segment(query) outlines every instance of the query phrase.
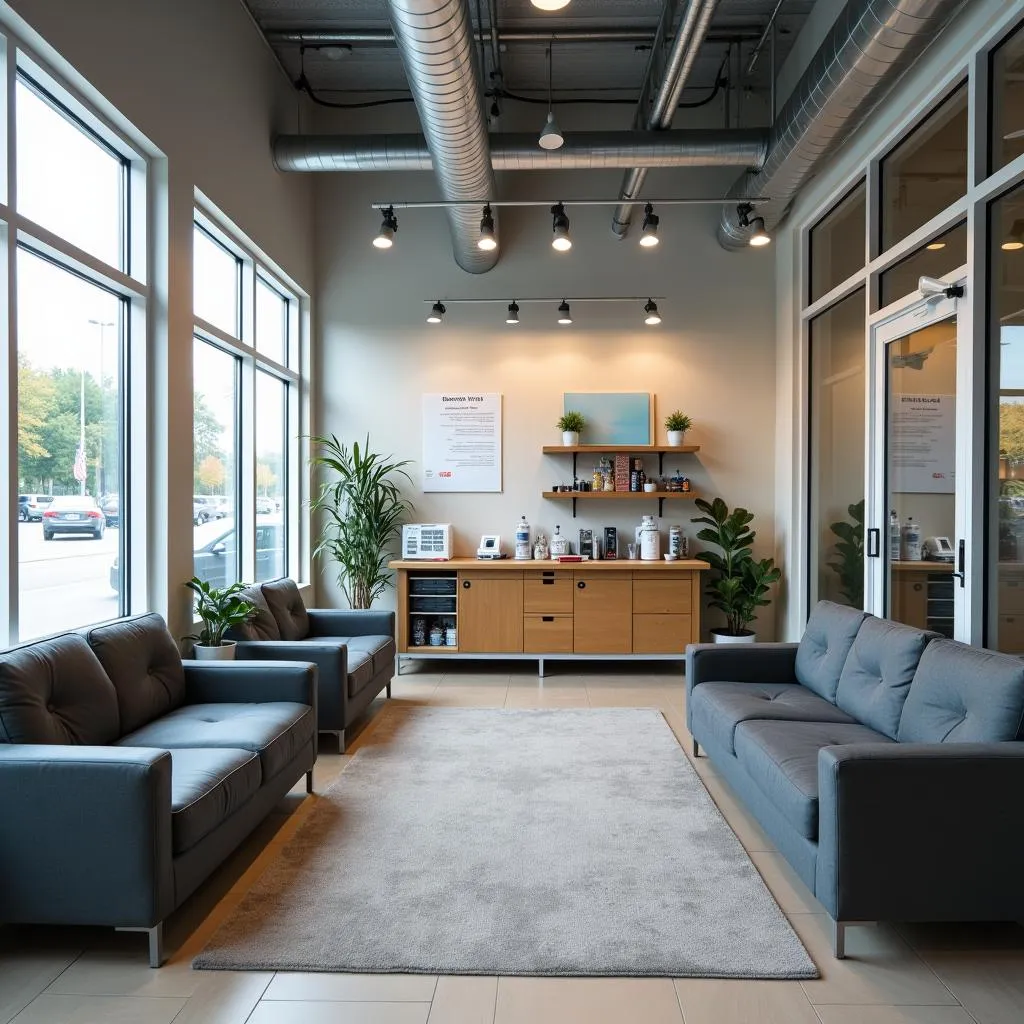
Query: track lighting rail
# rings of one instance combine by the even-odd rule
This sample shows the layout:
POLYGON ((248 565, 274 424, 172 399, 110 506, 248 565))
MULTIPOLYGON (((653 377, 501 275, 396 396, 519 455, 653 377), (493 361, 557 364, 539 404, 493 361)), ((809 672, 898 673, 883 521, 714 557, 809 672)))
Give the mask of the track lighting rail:
MULTIPOLYGON (((509 200, 477 199, 473 200, 402 201, 372 202, 369 207, 376 210, 449 208, 467 206, 481 207, 488 205, 493 208, 504 207, 551 207, 552 200, 509 200)), ((692 198, 655 198, 643 201, 651 205, 672 206, 721 204, 735 204, 737 199, 728 197, 694 197, 692 198)), ((617 206, 621 199, 563 199, 555 202, 564 206, 617 206)), ((744 197, 743 203, 751 206, 772 201, 770 197, 762 196, 744 197)))

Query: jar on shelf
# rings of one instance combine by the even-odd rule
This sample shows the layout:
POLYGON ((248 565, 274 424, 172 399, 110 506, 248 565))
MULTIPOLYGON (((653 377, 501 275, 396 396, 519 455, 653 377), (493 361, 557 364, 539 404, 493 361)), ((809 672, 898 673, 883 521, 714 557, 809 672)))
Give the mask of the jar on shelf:
POLYGON ((444 639, 444 631, 439 622, 435 621, 431 627, 429 633, 429 646, 442 646, 444 639))
POLYGON ((412 619, 411 637, 413 646, 425 646, 427 643, 427 633, 426 620, 420 616, 412 619))
POLYGON ((457 647, 457 630, 454 621, 449 621, 444 630, 444 644, 448 647, 457 647))

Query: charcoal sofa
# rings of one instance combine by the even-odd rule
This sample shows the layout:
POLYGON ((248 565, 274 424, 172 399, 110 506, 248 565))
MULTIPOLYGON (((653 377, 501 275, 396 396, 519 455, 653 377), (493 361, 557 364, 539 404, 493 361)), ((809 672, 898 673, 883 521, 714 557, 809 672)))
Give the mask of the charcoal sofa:
POLYGON ((1024 789, 1024 660, 972 647, 823 601, 816 607, 799 644, 693 645, 687 649, 687 723, 694 740, 694 756, 703 749, 832 918, 835 956, 844 956, 844 929, 848 923, 881 921, 1024 920, 1024 818, 1018 796, 1024 789))
POLYGON ((396 656, 394 611, 306 609, 294 580, 283 578, 248 587, 241 593, 257 608, 254 617, 247 623, 228 632, 228 637, 237 641, 236 657, 240 659, 293 659, 315 663, 319 668, 318 731, 337 734, 340 752, 345 752, 345 731, 383 689, 389 698, 396 656))
POLYGON ((305 773, 310 792, 316 747, 316 669, 313 664, 184 662, 161 617, 152 613, 0 651, 0 922, 107 926, 148 932, 151 967, 162 963, 162 923, 227 857, 305 773))

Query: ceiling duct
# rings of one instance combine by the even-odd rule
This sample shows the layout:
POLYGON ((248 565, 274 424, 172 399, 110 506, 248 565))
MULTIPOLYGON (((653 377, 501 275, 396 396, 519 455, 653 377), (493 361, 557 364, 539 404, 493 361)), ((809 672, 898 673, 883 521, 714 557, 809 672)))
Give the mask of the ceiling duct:
MULTIPOLYGON (((445 200, 484 200, 496 196, 477 68, 473 58, 473 34, 467 0, 388 0, 390 19, 441 193, 445 200)), ((497 263, 499 249, 482 250, 477 247, 480 212, 468 207, 447 208, 455 260, 461 268, 471 273, 485 273, 497 263)))
MULTIPOLYGON (((814 173, 820 161, 852 134, 945 26, 964 0, 850 0, 839 16, 778 117, 772 130, 766 163, 758 173, 744 175, 731 190, 738 203, 753 195, 770 195, 771 202, 759 204, 757 212, 772 227, 784 217, 795 195, 814 173)), ((748 245, 749 232, 738 225, 735 206, 725 206, 717 235, 724 248, 735 249, 748 245)))
MULTIPOLYGON (((757 169, 763 164, 767 149, 767 131, 759 129, 715 130, 698 129, 662 132, 572 132, 559 150, 547 151, 538 147, 535 133, 503 133, 490 135, 490 157, 493 170, 544 170, 730 166, 757 169)), ((279 136, 274 143, 274 161, 279 170, 312 172, 429 171, 434 167, 426 139, 418 134, 375 134, 334 136, 298 135, 279 136)))
MULTIPOLYGON (((709 27, 718 0, 689 0, 683 20, 672 44, 660 86, 652 99, 645 126, 652 131, 670 128, 683 91, 709 27)), ((632 217, 632 201, 638 197, 646 176, 646 167, 634 167, 625 174, 620 190, 620 199, 631 201, 618 205, 613 213, 612 230, 617 237, 624 238, 628 232, 632 217)), ((644 120, 644 108, 654 69, 654 57, 668 34, 668 27, 675 4, 672 0, 666 0, 666 5, 648 68, 648 78, 643 89, 635 123, 639 126, 644 120)))

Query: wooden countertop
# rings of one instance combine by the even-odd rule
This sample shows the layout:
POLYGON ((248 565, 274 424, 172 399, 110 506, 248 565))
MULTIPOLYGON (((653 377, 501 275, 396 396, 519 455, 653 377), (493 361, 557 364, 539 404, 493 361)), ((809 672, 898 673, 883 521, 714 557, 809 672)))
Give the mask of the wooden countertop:
POLYGON ((901 560, 888 563, 894 572, 932 572, 937 573, 954 571, 952 561, 901 560))
POLYGON ((498 560, 485 560, 463 557, 457 557, 446 561, 414 560, 394 560, 389 563, 389 568, 399 570, 473 570, 494 571, 551 570, 560 571, 584 570, 589 571, 636 570, 647 572, 703 571, 711 568, 707 562, 693 559, 680 559, 669 562, 663 558, 656 562, 624 559, 592 560, 573 562, 504 559, 498 560))

